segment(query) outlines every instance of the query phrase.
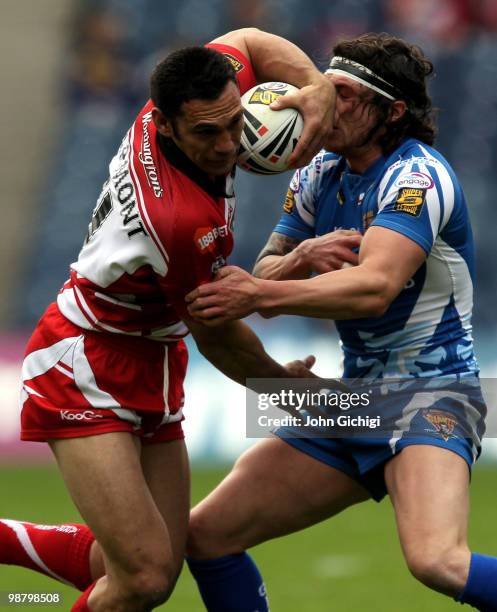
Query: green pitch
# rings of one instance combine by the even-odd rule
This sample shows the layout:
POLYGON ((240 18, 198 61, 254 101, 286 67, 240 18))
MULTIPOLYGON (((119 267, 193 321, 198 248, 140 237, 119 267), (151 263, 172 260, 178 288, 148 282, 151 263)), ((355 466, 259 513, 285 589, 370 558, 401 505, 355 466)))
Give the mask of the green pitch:
MULTIPOLYGON (((417 612, 421 610, 440 612, 462 610, 460 606, 449 599, 431 592, 412 579, 404 565, 396 535, 390 503, 386 500, 380 504, 370 502, 354 507, 337 517, 304 532, 268 543, 252 551, 264 575, 273 612, 417 612)), ((1 505, 0 516, 46 523, 70 522, 79 520, 56 471, 50 467, 12 467, 0 466, 1 505)), ((473 549, 486 554, 497 554, 497 530, 495 526, 495 514, 497 469, 481 465, 474 471, 472 489, 472 511, 470 531, 470 544, 473 549)), ((0 609, 32 612, 37 609, 68 611, 77 596, 76 591, 28 570, 2 566, 0 570, 0 591, 61 592, 65 603, 61 606, 10 606, 0 609)), ((195 586, 187 570, 185 570, 169 603, 159 609, 177 612, 197 612, 202 610, 195 586)), ((223 476, 223 470, 193 470, 193 501, 204 496, 223 476)))

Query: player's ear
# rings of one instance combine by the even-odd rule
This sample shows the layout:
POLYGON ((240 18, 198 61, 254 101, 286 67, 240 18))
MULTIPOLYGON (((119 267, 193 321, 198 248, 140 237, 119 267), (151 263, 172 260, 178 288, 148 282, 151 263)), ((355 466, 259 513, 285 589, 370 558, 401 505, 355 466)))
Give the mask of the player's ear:
POLYGON ((395 122, 399 120, 405 113, 407 109, 406 103, 402 100, 395 100, 392 105, 390 111, 390 122, 395 122))
POLYGON ((174 135, 174 130, 171 121, 167 119, 163 112, 157 107, 152 107, 152 119, 159 133, 164 136, 170 138, 174 135))

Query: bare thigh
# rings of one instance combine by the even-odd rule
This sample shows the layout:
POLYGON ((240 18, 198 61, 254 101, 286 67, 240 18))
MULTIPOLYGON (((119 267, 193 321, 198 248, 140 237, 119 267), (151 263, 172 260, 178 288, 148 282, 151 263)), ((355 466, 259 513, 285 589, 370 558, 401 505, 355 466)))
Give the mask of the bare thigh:
MULTIPOLYGON (((190 506, 190 478, 188 456, 184 440, 173 441, 143 446, 141 450, 140 460, 146 484, 159 511, 168 528, 173 561, 176 575, 180 572, 184 557, 188 525, 188 518, 190 506)), ((100 544, 96 540, 92 546, 90 556, 90 566, 93 579, 97 579, 105 574, 105 562, 100 544)))
POLYGON ((469 471, 466 462, 454 452, 431 445, 412 445, 405 448, 385 466, 385 481, 394 508, 401 545, 408 565, 414 575, 428 586, 452 596, 457 595, 462 589, 466 581, 469 568, 470 552, 467 545, 467 529, 469 510, 469 471))
MULTIPOLYGON (((161 585, 172 582, 181 564, 180 549, 184 536, 172 536, 166 517, 171 514, 172 529, 176 532, 180 513, 184 513, 183 524, 188 514, 184 495, 180 490, 179 497, 184 507, 170 514, 167 507, 160 509, 153 496, 149 483, 155 488, 159 473, 173 474, 174 486, 183 481, 179 473, 185 470, 184 459, 184 448, 181 443, 169 448, 161 454, 159 449, 145 455, 144 461, 146 474, 142 465, 140 442, 130 434, 121 432, 88 437, 50 441, 54 453, 69 491, 78 509, 95 536, 104 554, 107 580, 99 591, 105 591, 103 598, 110 610, 115 597, 117 602, 123 593, 142 588, 144 572, 149 585, 154 582, 161 585), (162 455, 156 470, 152 466, 152 455, 162 455)), ((160 497, 160 502, 173 504, 178 491, 170 491, 160 497)), ((188 484, 188 470, 184 477, 188 484)))
POLYGON ((188 553, 195 558, 208 558, 240 552, 264 541, 300 530, 334 515, 350 505, 369 499, 369 492, 349 476, 304 454, 278 438, 272 438, 260 442, 243 454, 227 477, 220 483, 218 487, 193 509, 191 514, 188 553))
POLYGON ((190 503, 190 477, 188 456, 184 440, 176 440, 142 447, 141 462, 145 479, 154 501, 168 528, 174 562, 179 573, 184 559, 188 526, 190 503))

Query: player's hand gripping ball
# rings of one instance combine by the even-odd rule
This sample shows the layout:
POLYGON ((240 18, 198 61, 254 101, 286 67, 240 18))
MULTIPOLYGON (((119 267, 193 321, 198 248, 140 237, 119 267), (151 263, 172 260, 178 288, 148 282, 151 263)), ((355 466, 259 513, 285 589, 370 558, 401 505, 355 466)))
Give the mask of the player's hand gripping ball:
POLYGON ((298 91, 295 86, 281 82, 268 82, 257 85, 245 93, 241 99, 244 110, 244 126, 237 163, 242 169, 257 174, 268 175, 281 173, 288 169, 288 159, 295 147, 303 129, 303 120, 301 115, 295 108, 287 108, 280 110, 272 110, 269 105, 281 96, 298 91))

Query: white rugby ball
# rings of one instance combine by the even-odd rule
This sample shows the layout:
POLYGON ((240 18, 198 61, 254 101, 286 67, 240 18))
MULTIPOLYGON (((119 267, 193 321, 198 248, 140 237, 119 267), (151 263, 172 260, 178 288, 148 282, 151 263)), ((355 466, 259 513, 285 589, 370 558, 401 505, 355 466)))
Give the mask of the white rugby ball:
POLYGON ((237 163, 244 170, 257 174, 268 175, 281 173, 288 169, 288 159, 295 147, 303 129, 303 120, 301 115, 295 108, 288 108, 276 111, 269 108, 269 105, 281 96, 298 91, 298 87, 282 82, 268 82, 257 85, 245 93, 241 99, 244 110, 244 126, 237 163))

